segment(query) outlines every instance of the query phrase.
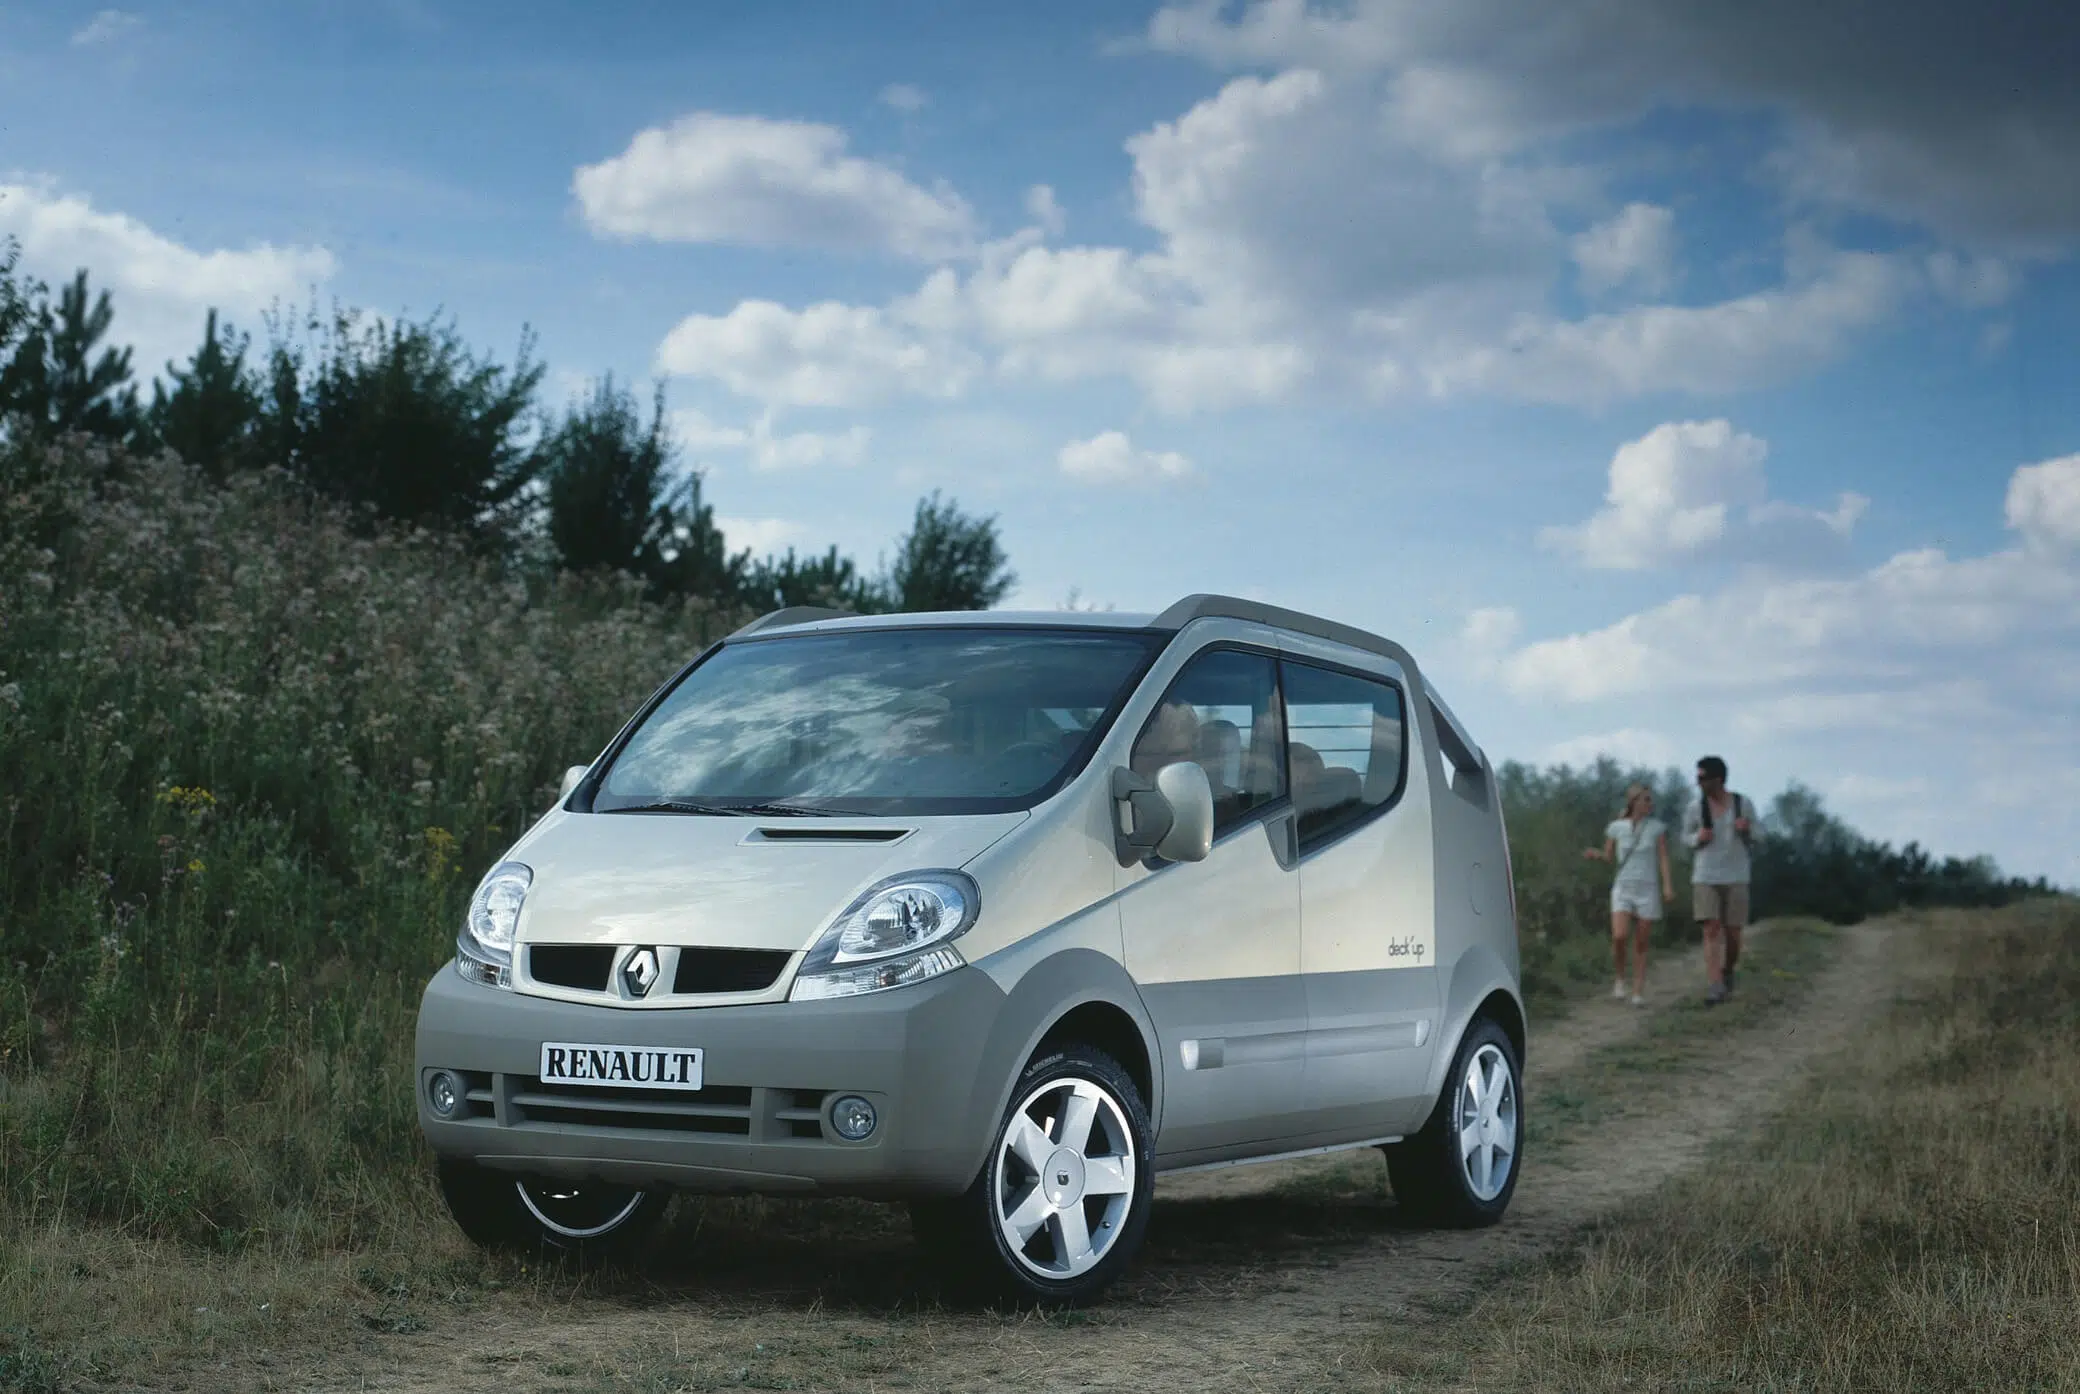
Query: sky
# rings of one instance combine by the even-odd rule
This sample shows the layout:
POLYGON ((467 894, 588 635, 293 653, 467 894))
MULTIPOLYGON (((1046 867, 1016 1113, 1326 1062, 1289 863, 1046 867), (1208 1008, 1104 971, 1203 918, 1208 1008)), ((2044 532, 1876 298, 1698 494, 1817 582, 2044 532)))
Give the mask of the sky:
POLYGON ((262 341, 269 311, 338 303, 388 317, 448 316, 477 349, 510 363, 529 335, 555 406, 607 373, 643 394, 662 382, 680 447, 735 547, 840 549, 872 567, 932 489, 997 519, 1018 580, 1006 608, 1157 610, 1193 591, 1243 595, 1363 626, 1403 642, 1497 762, 1729 762, 1732 786, 1765 801, 1795 779, 1866 835, 2080 886, 2080 83, 2080 7, 1859 0, 1678 7, 1637 0, 1425 0, 760 6, 260 0, 117 8, 0 0, 0 231, 47 282, 88 267, 147 374, 193 352, 208 307, 262 341))

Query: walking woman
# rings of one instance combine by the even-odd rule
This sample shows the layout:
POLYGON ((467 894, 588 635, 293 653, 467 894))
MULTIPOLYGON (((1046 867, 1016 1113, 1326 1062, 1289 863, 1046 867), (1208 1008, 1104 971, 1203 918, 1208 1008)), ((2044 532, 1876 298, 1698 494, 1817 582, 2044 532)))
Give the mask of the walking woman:
POLYGON ((1664 823, 1653 817, 1653 794, 1644 784, 1635 783, 1627 787, 1623 814, 1607 826, 1604 847, 1584 849, 1584 858, 1616 863, 1611 896, 1611 930, 1615 979, 1612 996, 1623 1000, 1627 995, 1627 947, 1630 942, 1632 963, 1631 1005, 1642 1005, 1648 945, 1653 923, 1661 917, 1665 901, 1674 899, 1664 823))

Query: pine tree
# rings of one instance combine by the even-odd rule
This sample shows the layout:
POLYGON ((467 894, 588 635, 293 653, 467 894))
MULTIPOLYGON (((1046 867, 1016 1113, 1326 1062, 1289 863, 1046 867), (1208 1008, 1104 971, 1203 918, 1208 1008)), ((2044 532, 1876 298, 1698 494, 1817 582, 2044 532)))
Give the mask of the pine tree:
POLYGON ((795 606, 812 606, 840 609, 859 614, 885 613, 891 606, 884 588, 860 573, 852 559, 841 556, 835 544, 824 555, 798 557, 791 546, 783 557, 762 559, 752 567, 745 583, 746 598, 763 611, 795 606))
POLYGON ((526 523, 535 501, 527 491, 539 474, 540 456, 525 439, 535 391, 544 369, 527 361, 533 341, 524 334, 518 362, 510 370, 471 354, 450 324, 363 324, 358 315, 338 310, 322 333, 314 318, 305 328, 317 341, 312 356, 279 336, 271 352, 262 440, 270 456, 290 464, 314 488, 388 518, 463 532, 490 546, 512 538, 526 523))
POLYGON ((44 435, 83 432, 114 439, 133 436, 142 420, 130 366, 131 350, 99 348, 114 320, 110 297, 106 289, 90 302, 87 272, 82 268, 60 294, 55 313, 47 300, 37 305, 31 322, 7 365, 5 392, 9 407, 33 434, 44 435))
POLYGON ((655 390, 649 424, 643 424, 631 393, 616 388, 610 375, 584 404, 571 411, 543 443, 541 451, 549 539, 562 565, 573 570, 614 569, 644 578, 653 596, 698 595, 724 605, 735 598, 748 564, 749 551, 732 558, 702 496, 698 472, 671 479, 677 452, 666 423, 662 386, 655 390))
POLYGON ((937 491, 918 503, 911 531, 899 541, 895 560, 884 583, 894 611, 984 610, 998 603, 1016 584, 997 534, 995 517, 977 518, 963 514, 952 499, 941 505, 937 491))
MULTIPOLYGON (((0 424, 23 407, 23 385, 30 361, 24 350, 35 325, 43 287, 35 281, 16 277, 20 247, 12 238, 0 243, 0 424)), ((39 345, 35 357, 39 378, 41 374, 42 353, 39 345)))
POLYGON ((185 370, 168 363, 172 392, 155 383, 153 401, 147 415, 153 439, 220 482, 234 470, 256 462, 263 407, 259 378, 245 363, 248 339, 219 332, 215 309, 208 311, 204 339, 185 370))

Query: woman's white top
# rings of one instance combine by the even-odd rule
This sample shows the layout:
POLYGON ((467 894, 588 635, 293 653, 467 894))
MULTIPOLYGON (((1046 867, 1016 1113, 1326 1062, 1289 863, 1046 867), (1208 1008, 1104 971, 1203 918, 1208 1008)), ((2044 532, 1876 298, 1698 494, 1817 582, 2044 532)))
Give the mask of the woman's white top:
POLYGON ((1613 884, 1624 887, 1657 888, 1659 883, 1658 858, 1655 841, 1665 833, 1665 824, 1653 817, 1648 817, 1636 825, 1629 819, 1619 817, 1608 825, 1605 836, 1613 842, 1617 868, 1613 884))

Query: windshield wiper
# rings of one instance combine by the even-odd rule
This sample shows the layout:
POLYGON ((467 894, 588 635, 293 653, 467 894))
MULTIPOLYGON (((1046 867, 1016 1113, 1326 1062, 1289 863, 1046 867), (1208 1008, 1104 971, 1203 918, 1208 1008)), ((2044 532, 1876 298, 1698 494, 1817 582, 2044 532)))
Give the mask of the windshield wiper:
POLYGON ((632 812, 665 812, 698 815, 763 817, 772 816, 822 816, 822 811, 789 804, 774 803, 724 804, 691 800, 661 800, 648 803, 614 808, 600 811, 613 813, 632 812))

